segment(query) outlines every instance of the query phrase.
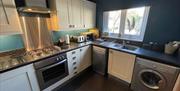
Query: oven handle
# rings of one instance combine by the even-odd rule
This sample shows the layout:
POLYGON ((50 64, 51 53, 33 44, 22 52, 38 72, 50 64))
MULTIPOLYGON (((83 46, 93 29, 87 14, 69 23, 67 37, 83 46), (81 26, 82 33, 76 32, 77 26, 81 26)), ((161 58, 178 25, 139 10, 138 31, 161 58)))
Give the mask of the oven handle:
POLYGON ((51 68, 58 65, 63 63, 67 61, 67 59, 65 59, 61 61, 52 65, 39 69, 41 71, 51 68))

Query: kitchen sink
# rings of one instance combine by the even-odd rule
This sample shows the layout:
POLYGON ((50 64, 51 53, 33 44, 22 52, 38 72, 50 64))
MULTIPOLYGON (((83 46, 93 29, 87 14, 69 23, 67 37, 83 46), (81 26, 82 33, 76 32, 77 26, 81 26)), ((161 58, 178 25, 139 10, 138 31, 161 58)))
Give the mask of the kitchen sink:
POLYGON ((112 46, 120 49, 124 49, 127 50, 134 51, 139 48, 137 46, 129 45, 116 44, 112 46))
POLYGON ((120 44, 114 44, 113 47, 122 48, 122 45, 120 44))
POLYGON ((124 45, 120 48, 128 50, 133 51, 137 50, 139 48, 137 46, 129 45, 124 45))

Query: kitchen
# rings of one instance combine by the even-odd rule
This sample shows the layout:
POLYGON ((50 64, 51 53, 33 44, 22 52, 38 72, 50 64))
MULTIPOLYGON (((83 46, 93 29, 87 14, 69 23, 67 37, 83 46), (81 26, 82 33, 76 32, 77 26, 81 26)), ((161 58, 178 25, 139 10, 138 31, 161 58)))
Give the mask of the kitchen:
POLYGON ((179 37, 180 31, 179 23, 180 17, 179 8, 180 8, 178 0, 171 1, 167 0, 149 1, 151 0, 140 0, 136 1, 132 0, 0 0, 0 81, 0 91, 180 91, 180 35, 179 37))

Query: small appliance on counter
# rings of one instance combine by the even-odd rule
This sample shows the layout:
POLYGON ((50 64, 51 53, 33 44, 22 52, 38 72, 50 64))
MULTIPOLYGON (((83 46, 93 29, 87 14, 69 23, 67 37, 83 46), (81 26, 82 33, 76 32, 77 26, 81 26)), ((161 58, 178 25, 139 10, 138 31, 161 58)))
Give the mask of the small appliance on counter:
POLYGON ((70 38, 68 34, 65 36, 65 43, 69 45, 70 43, 70 38))
POLYGON ((93 41, 98 38, 99 38, 99 30, 95 28, 92 28, 91 30, 90 28, 88 32, 84 32, 80 34, 84 36, 85 36, 86 41, 93 41))
POLYGON ((176 41, 172 41, 174 42, 170 42, 167 44, 165 44, 165 53, 168 54, 173 54, 178 48, 180 44, 180 42, 176 41))
POLYGON ((85 37, 86 41, 93 41, 95 39, 93 33, 91 32, 84 32, 80 34, 85 37))
POLYGON ((83 36, 72 36, 71 39, 72 42, 80 43, 85 42, 85 37, 83 36))

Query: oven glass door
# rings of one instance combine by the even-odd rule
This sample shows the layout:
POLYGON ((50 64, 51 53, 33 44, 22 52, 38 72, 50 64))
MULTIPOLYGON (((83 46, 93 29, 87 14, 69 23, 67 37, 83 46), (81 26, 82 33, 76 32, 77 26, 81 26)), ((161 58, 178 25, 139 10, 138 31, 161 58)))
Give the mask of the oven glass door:
POLYGON ((67 76, 68 74, 68 69, 67 60, 65 60, 60 62, 59 62, 46 67, 42 68, 38 70, 37 71, 37 75, 40 87, 41 90, 46 88, 51 85, 67 76))

